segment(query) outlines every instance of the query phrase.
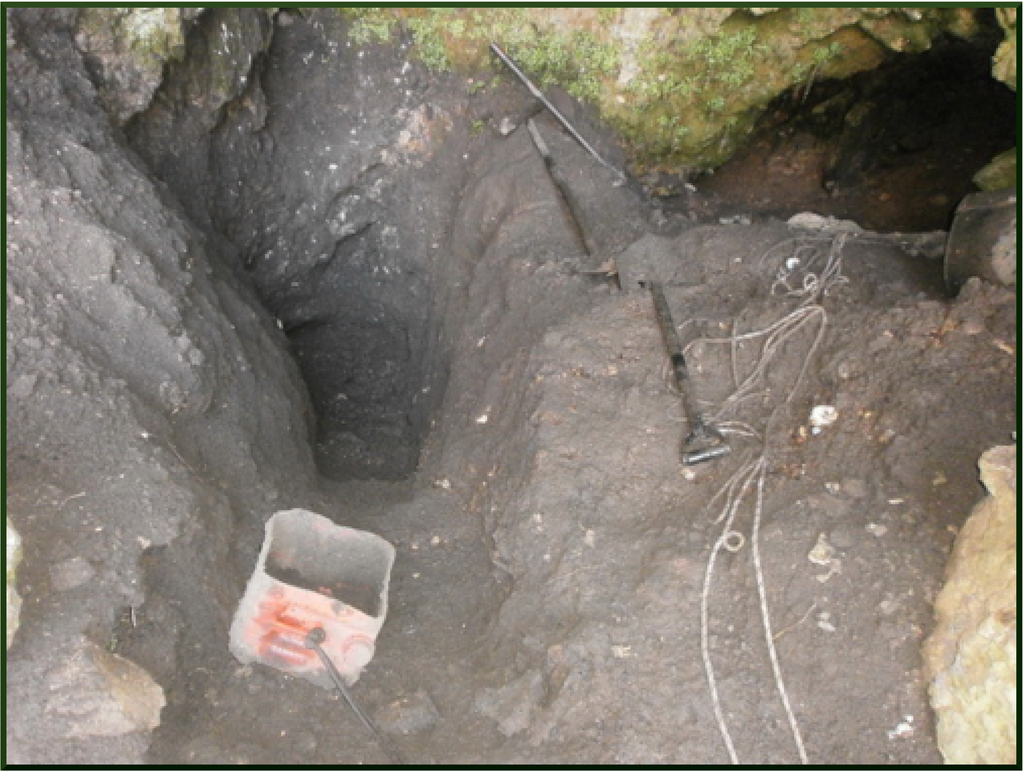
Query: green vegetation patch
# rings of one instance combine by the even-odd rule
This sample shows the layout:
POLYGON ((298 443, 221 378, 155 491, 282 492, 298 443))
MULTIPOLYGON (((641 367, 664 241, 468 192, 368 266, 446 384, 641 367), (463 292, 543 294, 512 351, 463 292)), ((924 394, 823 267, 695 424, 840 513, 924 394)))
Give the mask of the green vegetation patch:
MULTIPOLYGON (((583 28, 567 29, 539 22, 530 8, 495 8, 482 9, 464 8, 346 9, 342 12, 351 18, 350 38, 359 44, 388 42, 401 28, 411 36, 417 57, 433 72, 471 71, 488 65, 489 42, 495 42, 507 52, 522 70, 543 89, 557 84, 579 99, 599 102, 619 68, 618 46, 583 28)), ((618 13, 618 9, 604 9, 600 17, 610 23, 618 13)))

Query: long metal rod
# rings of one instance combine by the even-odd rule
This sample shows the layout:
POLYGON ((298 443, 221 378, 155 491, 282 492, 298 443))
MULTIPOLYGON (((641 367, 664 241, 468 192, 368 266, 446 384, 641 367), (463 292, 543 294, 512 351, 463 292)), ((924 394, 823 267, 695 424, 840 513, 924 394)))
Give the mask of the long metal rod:
POLYGON ((671 363, 674 381, 679 394, 690 431, 683 441, 681 452, 683 462, 689 466, 727 455, 731 449, 724 436, 708 422, 697 406, 692 395, 689 376, 683 351, 667 300, 660 282, 650 280, 647 285, 651 293, 656 316, 671 363))
POLYGON ((558 168, 534 121, 531 117, 527 122, 528 131, 543 161, 549 176, 552 180, 567 212, 567 218, 581 246, 586 257, 591 257, 596 251, 584 228, 581 208, 572 192, 567 180, 558 168))
POLYGON ((405 758, 387 743, 377 726, 361 709, 354 700, 334 664, 320 644, 326 640, 326 634, 322 627, 314 627, 307 635, 304 642, 307 648, 313 649, 317 654, 326 669, 331 680, 348 705, 364 725, 374 736, 382 750, 386 753, 390 761, 397 765, 406 765, 405 758))
POLYGON ((528 78, 498 45, 492 42, 489 47, 512 71, 528 89, 576 140, 579 144, 601 164, 613 172, 616 176, 619 182, 626 182, 626 177, 620 170, 605 160, 583 137, 528 78))

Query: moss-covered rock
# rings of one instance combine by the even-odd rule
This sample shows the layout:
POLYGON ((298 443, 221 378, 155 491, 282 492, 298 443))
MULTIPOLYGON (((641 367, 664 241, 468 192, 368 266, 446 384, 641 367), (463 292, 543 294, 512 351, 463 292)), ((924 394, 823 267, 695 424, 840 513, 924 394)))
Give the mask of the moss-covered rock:
POLYGON ((960 764, 1011 764, 1016 759, 1017 638, 1017 447, 1008 445, 987 451, 980 460, 981 478, 990 495, 977 505, 958 537, 947 568, 947 580, 936 601, 936 628, 924 647, 932 705, 937 715, 937 740, 946 762, 960 764))
POLYGON ((556 83, 577 97, 592 102, 625 137, 634 161, 641 167, 663 163, 697 170, 717 167, 735 151, 772 100, 791 88, 807 88, 823 78, 842 78, 876 67, 889 53, 926 51, 940 33, 968 37, 978 30, 973 9, 910 8, 760 8, 745 9, 715 8, 622 8, 358 9, 345 11, 352 17, 351 36, 357 42, 384 42, 402 27, 410 33, 419 56, 432 70, 479 67, 488 63, 487 42, 497 41, 542 88, 556 83))
POLYGON ((180 59, 184 53, 186 29, 201 14, 202 8, 86 8, 79 13, 75 42, 86 56, 104 106, 119 125, 146 108, 161 81, 164 64, 171 59, 180 59))
POLYGON ((1015 187, 1018 183, 1017 160, 1017 149, 1013 148, 997 156, 974 176, 973 181, 981 190, 989 191, 1015 187))

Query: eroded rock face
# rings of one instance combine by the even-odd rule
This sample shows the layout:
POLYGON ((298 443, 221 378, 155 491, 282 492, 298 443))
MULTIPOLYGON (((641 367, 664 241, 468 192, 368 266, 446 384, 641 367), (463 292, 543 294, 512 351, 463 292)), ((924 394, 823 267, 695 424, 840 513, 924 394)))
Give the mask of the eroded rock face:
POLYGON ((10 13, 7 32, 6 425, 7 514, 24 542, 26 557, 18 567, 18 587, 25 599, 19 631, 9 650, 6 673, 8 758, 17 763, 140 763, 166 697, 171 710, 180 699, 175 677, 223 656, 229 618, 259 542, 262 525, 282 496, 298 502, 313 485, 308 399, 279 330, 222 259, 217 246, 197 230, 118 138, 75 43, 76 12, 23 8, 10 13))
POLYGON ((1005 38, 993 57, 993 76, 1014 90, 1017 88, 1017 38, 1018 10, 1014 8, 998 8, 996 12, 996 17, 1005 34, 1005 38))
POLYGON ((163 67, 168 60, 182 58, 186 30, 201 12, 202 8, 160 8, 108 9, 88 8, 81 11, 77 21, 76 42, 85 56, 105 107, 116 122, 122 124, 147 107, 162 78, 163 67))
POLYGON ((986 452, 979 463, 982 481, 990 495, 976 506, 958 538, 947 569, 947 581, 936 601, 937 626, 925 646, 924 656, 932 681, 930 691, 932 705, 937 714, 937 736, 940 749, 949 764, 1013 763, 1016 757, 1017 619, 1016 591, 1017 537, 1017 446, 1003 446, 986 452))

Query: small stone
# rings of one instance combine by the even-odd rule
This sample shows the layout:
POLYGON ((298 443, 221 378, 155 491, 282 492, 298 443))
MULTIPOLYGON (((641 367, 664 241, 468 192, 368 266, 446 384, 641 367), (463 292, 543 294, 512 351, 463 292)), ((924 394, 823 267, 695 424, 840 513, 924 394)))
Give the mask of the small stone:
POLYGON ((16 399, 26 399, 33 394, 37 380, 37 376, 33 373, 19 375, 12 385, 8 387, 7 392, 8 397, 12 397, 16 399))
POLYGON ((883 600, 879 605, 880 610, 885 616, 891 615, 899 609, 899 603, 893 600, 883 600))
POLYGON ((409 696, 394 701, 377 713, 377 722, 383 732, 395 734, 413 734, 422 732, 434 726, 440 718, 440 714, 431 698, 423 689, 419 689, 409 696))
POLYGON ((617 659, 631 658, 636 656, 636 654, 632 652, 632 646, 628 645, 612 645, 611 648, 613 657, 617 659))
POLYGON ((975 316, 969 318, 963 322, 961 329, 965 335, 971 336, 975 336, 985 331, 986 326, 984 320, 975 316))
POLYGON ((851 478, 847 478, 842 481, 841 485, 843 490, 850 498, 859 500, 867 497, 868 493, 868 487, 865 481, 861 479, 851 478))
POLYGON ((815 428, 824 428, 833 425, 838 418, 838 412, 834 406, 830 405, 818 405, 811 410, 809 418, 810 425, 815 428))
POLYGON ((75 557, 53 565, 50 569, 50 583, 54 591, 61 592, 70 590, 86 584, 95 577, 95 571, 85 558, 75 557))
POLYGON ((502 118, 499 124, 499 133, 503 136, 508 136, 516 130, 517 124, 510 118, 506 116, 502 118))
POLYGON ((87 641, 83 641, 79 649, 59 663, 41 686, 48 695, 43 713, 51 719, 68 721, 70 726, 68 736, 73 739, 86 739, 92 737, 111 737, 138 732, 151 731, 160 724, 161 712, 166 704, 164 692, 147 671, 127 659, 107 651, 87 641))
POLYGON ((819 534, 817 542, 807 556, 808 560, 815 564, 825 566, 830 565, 834 556, 835 552, 834 548, 829 543, 824 533, 819 534))

